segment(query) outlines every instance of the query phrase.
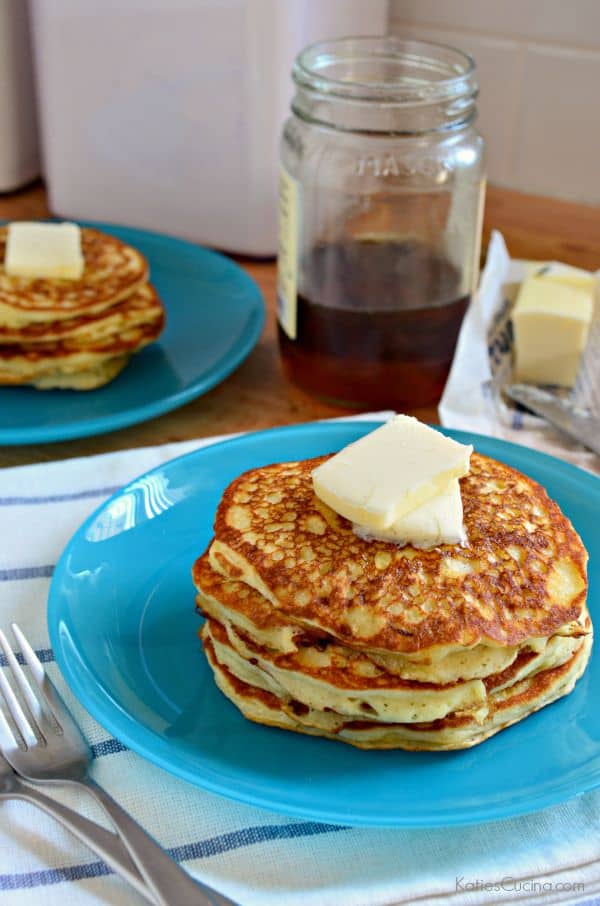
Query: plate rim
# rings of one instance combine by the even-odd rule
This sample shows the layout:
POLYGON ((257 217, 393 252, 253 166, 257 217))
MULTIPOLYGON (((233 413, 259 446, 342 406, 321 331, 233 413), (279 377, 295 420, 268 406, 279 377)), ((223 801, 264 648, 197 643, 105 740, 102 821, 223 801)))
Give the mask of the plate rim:
MULTIPOLYGON (((111 713, 103 711, 103 704, 110 700, 110 695, 98 685, 91 692, 80 679, 80 675, 63 656, 64 652, 60 637, 60 621, 57 617, 60 595, 56 590, 73 544, 100 512, 134 483, 164 468, 201 455, 205 450, 243 444, 248 439, 268 439, 284 434, 302 433, 308 428, 325 431, 345 426, 364 427, 365 432, 383 424, 384 420, 355 420, 342 418, 330 421, 300 423, 236 435, 179 455, 134 477, 99 505, 77 529, 67 543, 55 568, 48 593, 47 618, 50 641, 58 668, 76 699, 101 726, 137 754, 196 787, 229 799, 277 813, 304 819, 360 827, 428 828, 472 825, 530 814, 571 800, 600 786, 600 765, 574 792, 568 775, 554 785, 550 791, 541 790, 535 795, 516 802, 510 800, 492 803, 474 813, 472 807, 466 806, 461 810, 450 809, 444 812, 431 808, 423 814, 394 819, 345 810, 334 815, 332 809, 323 810, 305 803, 300 805, 281 803, 274 804, 274 796, 255 792, 233 792, 225 781, 219 782, 198 771, 198 767, 189 770, 180 755, 169 758, 169 741, 141 723, 111 699, 111 713)), ((513 450, 527 460, 541 461, 546 467, 556 467, 577 484, 600 494, 600 478, 574 465, 532 448, 501 439, 437 425, 432 426, 460 442, 483 442, 493 448, 513 450)))
MULTIPOLYGON (((64 423, 58 426, 33 426, 26 428, 10 428, 0 427, 0 444, 8 446, 37 443, 53 443, 100 435, 142 423, 174 410, 203 395, 221 383, 241 365, 258 343, 266 320, 266 309, 263 294, 256 281, 231 257, 208 247, 174 236, 142 228, 100 221, 75 220, 78 225, 101 229, 120 238, 119 233, 127 235, 141 234, 142 238, 175 248, 183 246, 195 254, 199 253, 225 263, 230 272, 243 277, 252 291, 249 297, 248 327, 236 350, 223 362, 212 368, 209 375, 174 393, 120 412, 114 412, 99 416, 83 423, 64 423)), ((0 391, 24 389, 18 387, 0 386, 0 391)), ((0 225, 10 222, 0 218, 0 225)), ((46 220, 55 221, 61 218, 46 218, 46 220)), ((156 342, 160 345, 160 337, 156 342)))

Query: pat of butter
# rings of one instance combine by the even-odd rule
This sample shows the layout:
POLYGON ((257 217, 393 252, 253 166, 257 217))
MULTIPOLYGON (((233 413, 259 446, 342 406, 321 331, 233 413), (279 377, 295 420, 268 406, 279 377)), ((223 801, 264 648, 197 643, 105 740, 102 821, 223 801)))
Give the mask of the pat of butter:
POLYGON ((389 422, 350 445, 314 470, 312 474, 314 490, 317 496, 342 516, 367 529, 379 530, 388 528, 399 519, 431 500, 444 491, 451 480, 467 474, 472 447, 460 444, 411 417, 398 415, 389 422))
POLYGON ((514 336, 515 370, 514 378, 518 381, 571 387, 575 383, 581 355, 587 340, 593 313, 593 296, 591 292, 542 277, 531 277, 522 284, 512 313, 514 336))
POLYGON ((4 264, 5 272, 10 275, 31 278, 79 279, 84 269, 84 260, 81 248, 81 236, 79 227, 73 223, 55 223, 23 222, 9 223, 4 264))
POLYGON ((549 280, 589 292, 594 297, 598 287, 598 280, 595 274, 582 269, 560 263, 550 263, 537 272, 536 276, 545 280, 549 280))
POLYGON ((360 537, 366 540, 379 540, 394 543, 400 546, 411 544, 415 547, 428 549, 443 544, 457 544, 466 542, 466 534, 463 522, 463 511, 459 480, 454 478, 438 496, 397 520, 389 528, 377 530, 365 528, 359 525, 353 525, 354 532, 360 537))

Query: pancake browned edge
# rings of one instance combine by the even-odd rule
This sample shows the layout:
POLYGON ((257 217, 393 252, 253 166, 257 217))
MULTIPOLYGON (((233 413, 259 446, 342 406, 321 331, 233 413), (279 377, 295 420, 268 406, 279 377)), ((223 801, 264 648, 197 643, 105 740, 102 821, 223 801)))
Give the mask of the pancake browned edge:
POLYGON ((52 342, 61 342, 69 346, 78 347, 88 346, 117 336, 133 328, 158 324, 163 324, 165 317, 164 309, 154 287, 146 283, 132 292, 129 296, 97 314, 82 314, 76 317, 44 323, 35 322, 19 328, 0 325, 0 346, 13 345, 31 347, 52 342))
POLYGON ((70 342, 52 342, 27 346, 9 345, 0 347, 0 384, 10 384, 14 385, 31 384, 39 389, 66 388, 80 390, 94 389, 116 376, 128 362, 132 354, 138 352, 158 337, 162 329, 164 319, 160 318, 153 323, 134 327, 112 337, 105 338, 88 346, 70 342))
POLYGON ((199 609, 207 616, 200 635, 218 687, 252 721, 339 740, 364 748, 457 749, 472 746, 570 692, 587 665, 592 645, 592 626, 586 606, 586 552, 572 525, 539 484, 508 466, 474 453, 469 474, 460 481, 468 543, 424 550, 358 538, 349 524, 315 496, 310 473, 327 457, 263 467, 241 475, 225 490, 216 515, 214 540, 192 569, 199 609))

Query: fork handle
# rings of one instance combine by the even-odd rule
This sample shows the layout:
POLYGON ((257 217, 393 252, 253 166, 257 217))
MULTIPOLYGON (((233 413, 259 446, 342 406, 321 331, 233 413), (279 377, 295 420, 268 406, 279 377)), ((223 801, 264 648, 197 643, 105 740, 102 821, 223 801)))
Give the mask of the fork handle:
POLYGON ((110 867, 130 884, 149 902, 155 902, 143 878, 117 835, 40 792, 35 788, 17 782, 10 792, 1 793, 0 798, 11 798, 24 800, 34 805, 55 819, 100 857, 110 867))
POLYGON ((170 857, 150 835, 100 786, 90 776, 77 780, 70 780, 66 782, 86 787, 105 810, 150 890, 154 900, 160 906, 222 906, 237 906, 233 901, 196 881, 170 857))

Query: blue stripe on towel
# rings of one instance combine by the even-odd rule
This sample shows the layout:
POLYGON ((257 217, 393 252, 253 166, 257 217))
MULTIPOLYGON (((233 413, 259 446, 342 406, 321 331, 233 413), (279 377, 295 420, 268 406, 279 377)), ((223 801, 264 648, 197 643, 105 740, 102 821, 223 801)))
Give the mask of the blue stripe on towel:
MULTIPOLYGON (((274 840, 291 839, 345 831, 347 827, 313 822, 299 822, 279 825, 263 825, 253 826, 169 849, 169 854, 178 861, 205 858, 237 849, 274 840)), ((0 874, 0 891, 26 889, 103 876, 114 873, 103 862, 98 861, 59 868, 9 874, 0 874)))
POLYGON ((40 565, 42 566, 19 567, 0 569, 0 582, 5 582, 30 579, 39 578, 50 578, 53 574, 55 567, 54 565, 40 565))
MULTIPOLYGON (((55 662, 54 654, 51 648, 46 649, 37 649, 35 652, 39 660, 43 663, 55 662)), ((16 660, 23 666, 26 664, 25 660, 21 652, 15 652, 16 660)), ((0 667, 8 667, 8 662, 6 657, 4 654, 0 654, 0 667)))
POLYGON ((69 882, 106 875, 113 873, 102 861, 59 868, 0 875, 0 891, 27 889, 61 883, 67 881, 69 882))
POLYGON ((120 490, 122 486, 111 486, 109 487, 89 489, 76 492, 57 494, 42 496, 22 496, 0 497, 0 507, 7 506, 34 505, 63 502, 84 499, 109 496, 120 490))
POLYGON ((91 745, 92 756, 96 758, 119 753, 124 751, 128 751, 128 747, 115 738, 109 738, 98 743, 91 745))
POLYGON ((209 857, 245 847, 274 840, 291 839, 347 830, 344 826, 313 822, 299 822, 280 825, 261 825, 248 827, 189 844, 174 847, 169 850, 170 855, 178 861, 209 857))

